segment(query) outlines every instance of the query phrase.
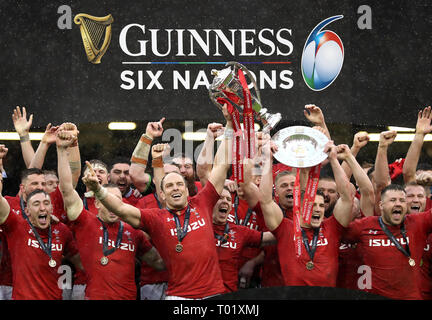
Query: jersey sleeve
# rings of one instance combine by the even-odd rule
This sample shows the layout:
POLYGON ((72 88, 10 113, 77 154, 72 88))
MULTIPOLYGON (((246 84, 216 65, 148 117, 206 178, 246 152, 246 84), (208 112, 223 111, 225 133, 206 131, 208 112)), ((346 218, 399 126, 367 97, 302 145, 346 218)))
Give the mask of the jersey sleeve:
POLYGON ((140 219, 140 224, 139 229, 141 229, 151 234, 155 229, 157 227, 157 223, 160 219, 162 209, 159 209, 154 208, 150 209, 140 209, 141 218, 140 219))
POLYGON ((207 181, 207 182, 204 187, 196 196, 192 197, 190 201, 193 206, 196 206, 211 209, 206 211, 211 215, 212 211, 214 206, 218 200, 219 200, 220 196, 210 181, 207 181))
POLYGON ((76 220, 72 221, 67 220, 67 226, 74 232, 78 229, 83 227, 87 222, 90 217, 95 215, 92 214, 83 207, 83 209, 76 220))
POLYGON ((16 214, 11 210, 10 210, 7 218, 3 224, 1 225, 0 226, 2 228, 3 232, 8 233, 12 232, 15 228, 18 222, 18 215, 16 214))
POLYGON ((65 246, 65 252, 62 254, 67 257, 72 257, 78 253, 78 246, 76 240, 75 240, 71 231, 66 225, 62 224, 62 231, 64 232, 65 246))
POLYGON ((357 219, 350 223, 347 228, 344 228, 342 232, 342 241, 349 243, 355 243, 360 241, 360 237, 362 228, 362 224, 365 218, 361 219, 357 219))
POLYGON ((63 197, 60 191, 58 185, 55 191, 54 191, 49 194, 53 208, 53 213, 62 223, 66 223, 67 221, 67 216, 66 211, 64 207, 64 204, 63 197))
POLYGON ((141 230, 134 230, 136 231, 136 235, 137 253, 137 257, 140 257, 146 253, 153 247, 151 243, 149 242, 145 236, 143 231, 141 230))
POLYGON ((245 240, 246 246, 251 247, 260 247, 260 246, 262 242, 263 233, 259 231, 247 228, 245 228, 245 240))

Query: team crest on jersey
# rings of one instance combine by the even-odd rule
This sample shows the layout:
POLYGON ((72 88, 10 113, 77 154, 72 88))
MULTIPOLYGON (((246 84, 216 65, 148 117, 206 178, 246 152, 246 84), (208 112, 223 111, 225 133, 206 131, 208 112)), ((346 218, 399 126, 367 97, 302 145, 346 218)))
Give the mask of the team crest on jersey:
POLYGON ((196 210, 195 208, 191 208, 191 213, 194 213, 197 218, 200 218, 199 214, 196 210))
POLYGON ((132 241, 131 234, 128 230, 126 231, 125 232, 126 237, 127 235, 127 239, 130 243, 132 241))
POLYGON ((20 210, 18 210, 12 209, 12 212, 16 214, 16 215, 20 215, 20 210))
POLYGON ((230 230, 229 233, 230 239, 233 241, 237 240, 235 238, 235 236, 236 232, 234 230, 230 230))

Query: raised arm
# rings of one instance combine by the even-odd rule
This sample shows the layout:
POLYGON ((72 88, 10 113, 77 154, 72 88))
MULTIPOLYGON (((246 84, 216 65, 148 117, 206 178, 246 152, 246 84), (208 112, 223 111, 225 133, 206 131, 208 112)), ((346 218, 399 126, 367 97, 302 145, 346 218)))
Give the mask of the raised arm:
POLYGON ((345 145, 340 145, 339 148, 338 158, 344 162, 349 168, 349 170, 353 173, 355 181, 356 181, 361 195, 360 202, 360 207, 362 211, 365 216, 373 216, 374 214, 375 199, 373 185, 369 178, 365 172, 361 167, 357 161, 351 150, 345 145))
POLYGON ((0 176, 2 177, 6 177, 6 172, 4 168, 4 159, 6 156, 8 152, 8 148, 3 144, 0 144, 0 176))
POLYGON ((218 149, 214 160, 214 164, 211 172, 208 179, 214 187, 218 194, 222 192, 227 174, 231 163, 232 155, 232 148, 231 148, 233 137, 233 133, 231 116, 228 114, 226 103, 222 108, 223 114, 225 118, 226 124, 224 138, 218 149))
POLYGON ((137 228, 140 226, 141 218, 141 214, 139 209, 135 207, 125 203, 119 198, 112 194, 107 191, 107 189, 101 186, 95 173, 90 163, 86 160, 86 165, 89 170, 82 179, 83 182, 90 191, 93 191, 95 198, 99 200, 108 210, 117 215, 120 219, 129 224, 135 228, 137 228))
POLYGON ((3 188, 3 179, 0 175, 0 225, 2 225, 6 220, 8 216, 10 211, 10 207, 9 204, 2 194, 3 188))
POLYGON ((69 220, 72 221, 76 220, 79 216, 83 209, 83 203, 79 195, 76 191, 73 185, 73 181, 71 169, 69 163, 69 146, 74 143, 75 137, 71 133, 59 130, 56 135, 57 158, 58 165, 59 187, 62 194, 65 209, 69 220))
POLYGON ((206 137, 202 148, 197 159, 196 172, 202 186, 204 187, 207 181, 209 176, 212 169, 214 157, 214 143, 217 137, 223 134, 223 125, 219 123, 210 123, 207 128, 206 137))
POLYGON ((154 178, 154 182, 156 189, 156 193, 160 200, 162 207, 165 207, 165 203, 160 195, 162 190, 161 187, 161 182, 165 174, 163 163, 163 158, 167 153, 169 149, 169 144, 157 144, 152 146, 151 152, 152 156, 152 165, 154 178))
POLYGON ((12 118, 15 130, 18 134, 20 139, 20 143, 22 154, 26 167, 28 168, 33 158, 35 153, 32 145, 30 139, 29 133, 33 119, 33 114, 30 115, 27 121, 27 114, 25 106, 22 109, 22 114, 20 108, 18 105, 13 111, 12 118))
POLYGON ((45 132, 31 161, 29 165, 29 168, 37 168, 42 169, 44 162, 46 154, 51 144, 55 143, 56 141, 56 132, 59 127, 57 126, 52 126, 50 122, 46 127, 45 132))
POLYGON ((273 187, 272 160, 272 157, 270 149, 270 142, 264 143, 262 148, 263 154, 263 169, 262 176, 259 188, 260 192, 260 198, 259 200, 261 208, 267 228, 271 231, 275 230, 279 226, 283 219, 283 213, 280 207, 274 202, 272 193, 273 187))
POLYGON ((325 122, 324 116, 322 110, 318 107, 312 104, 307 104, 309 105, 305 105, 304 115, 314 126, 318 126, 322 128, 323 129, 323 133, 327 136, 330 141, 331 137, 328 129, 325 122))
POLYGON ((347 145, 343 145, 336 147, 334 145, 330 147, 329 157, 329 161, 332 169, 336 184, 338 193, 339 193, 339 198, 336 203, 333 212, 334 216, 342 226, 347 227, 352 220, 352 208, 354 195, 351 191, 350 183, 338 160, 338 154, 342 154, 342 158, 347 158, 347 156, 349 149, 347 145))
POLYGON ((138 191, 145 192, 150 187, 151 181, 151 177, 145 170, 147 166, 150 149, 152 143, 154 138, 162 136, 163 130, 163 122, 166 120, 163 117, 160 121, 156 122, 149 122, 146 127, 146 132, 141 136, 139 141, 135 148, 131 157, 131 165, 129 171, 132 182, 138 191))
POLYGON ((403 175, 405 183, 414 182, 416 181, 416 170, 424 140, 425 135, 432 132, 431 120, 432 118, 431 107, 429 106, 418 112, 418 117, 416 125, 416 130, 414 138, 408 150, 403 167, 403 175))
MULTIPOLYGON (((354 136, 353 140, 353 144, 350 150, 352 155, 356 158, 358 154, 361 149, 367 144, 370 139, 367 133, 365 132, 357 132, 354 136)), ((353 173, 350 166, 345 161, 343 162, 342 163, 342 167, 344 170, 346 174, 348 179, 350 179, 353 173)))

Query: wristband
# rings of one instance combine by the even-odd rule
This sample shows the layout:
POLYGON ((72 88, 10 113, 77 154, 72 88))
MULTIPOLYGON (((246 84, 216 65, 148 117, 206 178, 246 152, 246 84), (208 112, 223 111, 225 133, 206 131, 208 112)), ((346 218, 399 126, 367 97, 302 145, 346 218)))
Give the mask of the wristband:
POLYGON ((162 156, 152 159, 152 168, 159 168, 163 167, 164 163, 163 162, 163 157, 162 156))
POLYGON ((228 139, 233 138, 234 130, 231 128, 227 128, 224 133, 225 137, 226 138, 228 139))
POLYGON ((94 192, 94 194, 95 198, 99 200, 103 200, 107 197, 108 193, 107 189, 103 187, 101 187, 98 191, 94 192))
POLYGON ((149 152, 150 152, 150 146, 153 140, 153 139, 148 136, 145 134, 143 134, 140 139, 134 150, 131 158, 131 162, 132 162, 145 167, 147 165, 149 152))
POLYGON ((30 140, 29 134, 27 133, 26 135, 18 137, 20 138, 20 141, 21 143, 26 142, 30 140))

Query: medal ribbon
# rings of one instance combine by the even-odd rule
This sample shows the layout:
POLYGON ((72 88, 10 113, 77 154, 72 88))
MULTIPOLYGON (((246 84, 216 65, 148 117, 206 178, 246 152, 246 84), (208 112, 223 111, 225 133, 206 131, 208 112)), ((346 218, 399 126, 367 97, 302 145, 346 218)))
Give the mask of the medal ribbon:
POLYGON ((311 219, 313 206, 317 190, 321 168, 321 164, 318 164, 310 169, 308 177, 307 185, 306 186, 306 190, 303 201, 302 214, 303 221, 309 225, 311 219))
POLYGON ((379 223, 381 228, 386 234, 389 239, 390 239, 400 252, 402 252, 406 257, 410 258, 411 255, 408 243, 406 236, 406 232, 404 223, 401 224, 401 233, 406 243, 406 247, 404 248, 386 226, 382 220, 382 218, 380 215, 379 219, 379 223))
MULTIPOLYGON (((235 220, 235 224, 238 225, 240 224, 238 217, 238 214, 239 198, 237 194, 234 199, 234 206, 235 220)), ((252 213, 252 209, 249 208, 247 211, 245 218, 242 224, 240 225, 246 226, 249 221, 250 217, 252 213)))
POLYGON ((225 227, 223 235, 221 235, 214 233, 215 238, 223 243, 227 242, 229 237, 228 235, 229 231, 229 226, 228 221, 225 225, 225 227))
POLYGON ((217 102, 221 104, 227 104, 227 109, 231 116, 232 121, 233 125, 234 134, 232 148, 232 162, 233 160, 232 168, 234 180, 238 183, 240 182, 244 182, 244 174, 242 162, 244 157, 243 134, 240 124, 240 115, 237 109, 227 100, 223 98, 218 98, 217 102))
POLYGON ((320 228, 314 228, 313 232, 314 230, 313 238, 311 246, 309 245, 309 241, 307 237, 306 233, 302 228, 301 231, 302 235, 303 243, 309 256, 311 261, 313 261, 315 252, 317 248, 317 242, 320 228))
POLYGON ((180 244, 187 234, 188 230, 190 215, 190 207, 188 204, 187 210, 186 208, 184 223, 183 228, 182 228, 179 217, 178 216, 175 212, 170 209, 166 208, 173 216, 176 225, 177 233, 177 237, 180 244))
POLYGON ((103 221, 98 217, 98 219, 101 223, 103 228, 103 252, 104 256, 107 256, 111 254, 117 250, 120 246, 123 234, 124 226, 122 221, 119 222, 119 225, 117 237, 114 248, 108 249, 108 242, 109 238, 108 235, 108 231, 103 221))
POLYGON ((246 149, 245 156, 250 159, 254 157, 255 153, 255 143, 254 120, 254 112, 252 108, 252 101, 250 91, 248 87, 246 79, 242 70, 238 68, 238 77, 243 89, 244 104, 243 109, 243 120, 245 135, 245 147, 246 149))
POLYGON ((31 228, 42 250, 48 255, 51 260, 52 258, 52 239, 51 228, 51 224, 49 225, 48 234, 48 242, 45 244, 34 226, 33 226, 28 217, 25 213, 23 216, 31 228))
POLYGON ((28 219, 27 215, 26 214, 24 208, 25 210, 25 205, 24 201, 22 197, 20 197, 20 204, 21 212, 24 218, 27 219, 28 219))
POLYGON ((301 169, 297 168, 296 178, 293 193, 293 220, 294 234, 295 248, 296 256, 300 258, 302 250, 301 239, 301 235, 300 214, 301 216, 300 207, 301 200, 300 183, 300 170, 301 169))

